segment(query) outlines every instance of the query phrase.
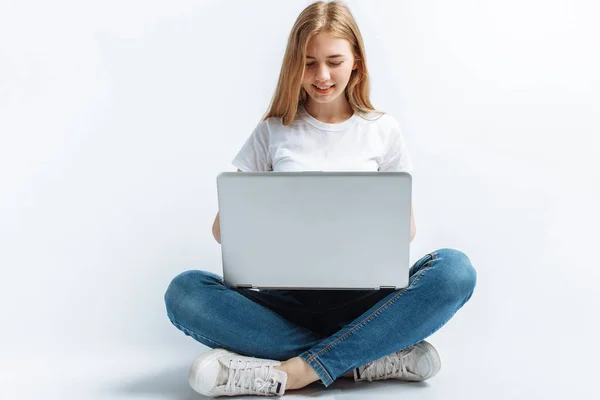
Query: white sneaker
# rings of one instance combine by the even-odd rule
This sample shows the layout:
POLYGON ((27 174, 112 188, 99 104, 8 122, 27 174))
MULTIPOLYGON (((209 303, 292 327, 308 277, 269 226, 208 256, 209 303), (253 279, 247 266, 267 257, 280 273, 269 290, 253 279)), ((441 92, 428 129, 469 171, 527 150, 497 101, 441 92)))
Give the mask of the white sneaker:
POLYGON ((194 390, 203 395, 211 397, 244 395, 251 394, 269 396, 280 396, 284 394, 288 375, 283 371, 272 368, 281 365, 279 361, 243 356, 224 349, 213 349, 203 354, 194 361, 189 374, 189 384, 194 390))
POLYGON ((386 356, 355 369, 354 372, 354 378, 355 382, 367 380, 369 381, 378 380, 396 379, 406 381, 422 381, 433 377, 441 368, 441 360, 435 348, 429 343, 425 341, 421 341, 415 345, 386 356))

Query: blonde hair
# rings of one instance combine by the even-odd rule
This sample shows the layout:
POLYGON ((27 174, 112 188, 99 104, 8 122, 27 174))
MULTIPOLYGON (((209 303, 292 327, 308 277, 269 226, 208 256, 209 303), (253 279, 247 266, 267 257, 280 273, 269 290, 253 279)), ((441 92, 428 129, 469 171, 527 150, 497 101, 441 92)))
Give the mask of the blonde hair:
POLYGON ((295 119, 299 106, 307 100, 307 94, 302 85, 306 60, 306 51, 309 40, 314 36, 322 32, 330 32, 334 37, 348 40, 351 46, 354 57, 357 62, 357 68, 353 70, 345 91, 345 95, 354 112, 365 113, 375 111, 369 99, 370 87, 363 40, 359 29, 354 18, 349 9, 343 2, 335 1, 329 2, 317 1, 304 9, 297 18, 289 36, 277 86, 268 111, 262 120, 272 117, 282 118, 283 124, 288 125, 295 119))

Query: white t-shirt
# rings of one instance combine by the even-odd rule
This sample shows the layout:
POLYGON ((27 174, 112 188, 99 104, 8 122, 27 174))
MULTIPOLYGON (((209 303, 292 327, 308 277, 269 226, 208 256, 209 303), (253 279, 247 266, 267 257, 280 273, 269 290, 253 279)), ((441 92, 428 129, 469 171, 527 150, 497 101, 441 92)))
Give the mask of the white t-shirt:
POLYGON ((360 115, 356 113, 346 121, 333 124, 321 122, 310 115, 304 108, 300 106, 295 120, 289 126, 284 126, 281 119, 273 117, 259 123, 233 160, 232 165, 245 172, 272 171, 387 171, 412 172, 412 163, 406 147, 400 127, 396 120, 391 116, 372 113, 360 115))

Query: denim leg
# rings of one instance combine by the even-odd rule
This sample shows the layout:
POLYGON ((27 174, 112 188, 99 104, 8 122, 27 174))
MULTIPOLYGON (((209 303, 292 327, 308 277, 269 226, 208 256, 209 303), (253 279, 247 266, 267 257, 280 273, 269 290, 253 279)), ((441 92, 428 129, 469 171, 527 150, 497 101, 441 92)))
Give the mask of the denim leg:
MULTIPOLYGON (((225 348, 242 355, 284 361, 297 356, 323 340, 324 336, 291 322, 272 310, 252 299, 269 298, 269 295, 244 289, 237 290, 227 287, 220 276, 206 271, 192 270, 181 273, 172 280, 164 296, 168 316, 173 325, 189 336, 211 348, 225 348)), ((303 313, 291 313, 300 317, 303 313)), ((279 300, 274 297, 271 301, 279 300)))
POLYGON ((320 342, 300 355, 315 371, 325 386, 329 386, 337 378, 359 366, 420 342, 438 330, 470 299, 476 284, 476 272, 467 256, 458 250, 450 249, 442 249, 426 255, 412 267, 408 286, 388 294, 356 319, 350 322, 336 333, 320 342))

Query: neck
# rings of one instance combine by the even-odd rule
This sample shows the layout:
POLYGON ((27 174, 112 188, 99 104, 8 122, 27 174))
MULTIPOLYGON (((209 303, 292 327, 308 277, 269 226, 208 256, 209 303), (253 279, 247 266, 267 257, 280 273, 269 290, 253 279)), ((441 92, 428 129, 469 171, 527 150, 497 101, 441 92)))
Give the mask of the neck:
POLYGON ((344 96, 340 96, 342 101, 335 101, 331 103, 318 103, 314 101, 309 97, 304 105, 304 107, 311 116, 320 121, 326 123, 340 123, 350 118, 354 113, 352 108, 344 96))

